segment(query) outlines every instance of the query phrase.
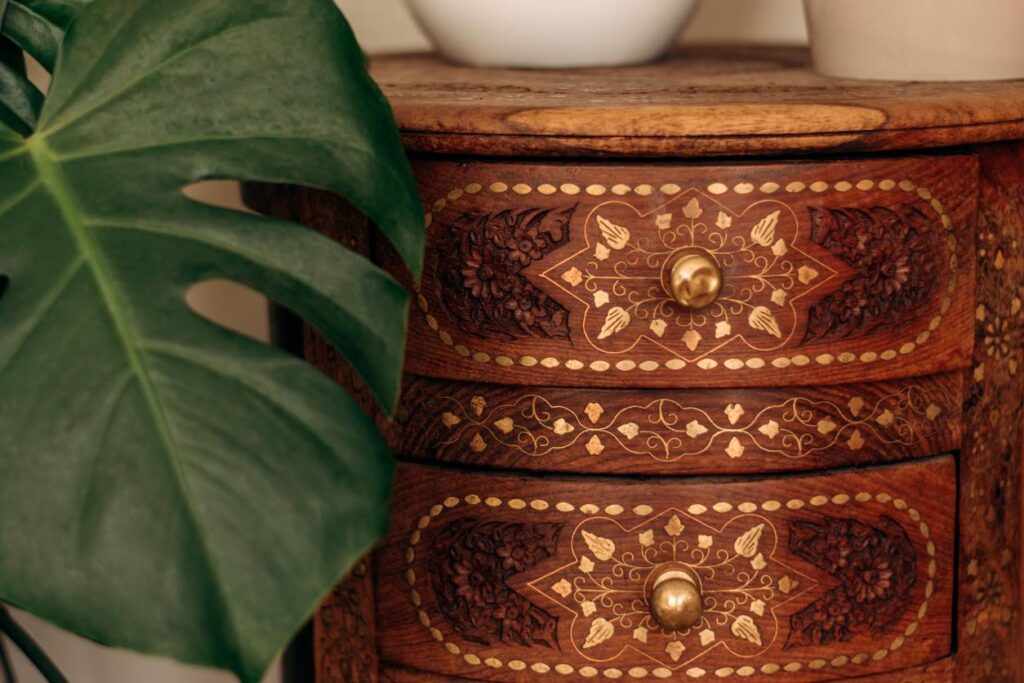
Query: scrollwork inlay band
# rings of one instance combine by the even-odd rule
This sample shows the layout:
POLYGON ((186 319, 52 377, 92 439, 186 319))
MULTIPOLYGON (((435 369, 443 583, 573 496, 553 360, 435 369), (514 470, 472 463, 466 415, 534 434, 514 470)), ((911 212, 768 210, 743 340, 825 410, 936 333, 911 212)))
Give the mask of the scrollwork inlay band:
POLYGON ((653 398, 648 402, 607 411, 599 401, 590 401, 583 410, 554 402, 537 393, 491 406, 483 396, 472 396, 467 405, 452 396, 444 399, 446 409, 438 417, 444 429, 443 447, 457 444, 482 455, 497 447, 536 457, 575 451, 597 457, 613 444, 617 451, 670 463, 681 458, 716 454, 739 460, 750 447, 786 458, 802 458, 836 447, 855 452, 869 445, 914 445, 923 433, 935 431, 935 421, 950 411, 943 399, 913 384, 872 400, 854 396, 841 405, 833 401, 797 396, 756 409, 746 407, 739 401, 722 405, 718 412, 666 398, 653 398))

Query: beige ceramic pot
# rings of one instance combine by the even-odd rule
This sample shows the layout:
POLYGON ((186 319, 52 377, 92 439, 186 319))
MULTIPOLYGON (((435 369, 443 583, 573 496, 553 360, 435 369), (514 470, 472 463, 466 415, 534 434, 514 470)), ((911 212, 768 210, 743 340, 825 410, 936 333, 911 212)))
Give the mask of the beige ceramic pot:
POLYGON ((476 66, 540 68, 561 68, 639 64, 657 59, 671 47, 693 10, 696 0, 406 0, 420 25, 442 55, 453 61, 476 66))
POLYGON ((903 80, 991 80, 1024 78, 1024 0, 805 0, 815 70, 829 76, 863 79, 903 80))

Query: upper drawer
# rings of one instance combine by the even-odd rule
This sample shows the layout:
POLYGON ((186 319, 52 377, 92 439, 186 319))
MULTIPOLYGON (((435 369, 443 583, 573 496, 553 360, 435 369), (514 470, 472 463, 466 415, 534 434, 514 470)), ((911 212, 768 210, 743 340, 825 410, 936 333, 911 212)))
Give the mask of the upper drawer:
POLYGON ((412 320, 408 370, 420 375, 524 384, 635 386, 751 386, 876 380, 939 372, 967 366, 972 345, 974 222, 978 166, 972 156, 941 156, 886 160, 720 166, 523 164, 420 162, 415 167, 430 211, 426 268, 412 320), (678 301, 706 294, 703 308, 686 307, 678 301))

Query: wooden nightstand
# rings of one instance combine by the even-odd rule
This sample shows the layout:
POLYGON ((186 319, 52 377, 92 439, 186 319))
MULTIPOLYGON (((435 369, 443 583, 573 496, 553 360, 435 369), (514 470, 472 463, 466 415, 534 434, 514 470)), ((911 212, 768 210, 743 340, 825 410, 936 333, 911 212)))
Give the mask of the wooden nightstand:
MULTIPOLYGON (((314 623, 318 683, 382 681, 738 680, 1021 681, 1020 481, 1024 270, 1024 103, 1024 82, 977 84, 858 83, 812 76, 803 50, 687 50, 654 67, 577 72, 475 71, 421 56, 378 59, 373 70, 396 109, 420 182, 430 229, 425 275, 415 290, 403 406, 388 432, 400 459, 391 535, 374 556, 324 604, 314 623)), ((398 261, 350 209, 322 192, 265 190, 254 203, 348 241, 391 268, 398 261)), ((309 334, 307 356, 344 382, 352 377, 320 340, 309 334)))

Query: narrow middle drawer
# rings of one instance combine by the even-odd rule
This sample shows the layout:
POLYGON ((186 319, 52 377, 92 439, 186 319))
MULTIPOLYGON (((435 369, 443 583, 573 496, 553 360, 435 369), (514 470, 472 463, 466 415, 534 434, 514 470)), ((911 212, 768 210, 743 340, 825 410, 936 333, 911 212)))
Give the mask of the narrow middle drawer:
POLYGON ((617 474, 730 474, 823 469, 898 461, 953 451, 960 447, 964 373, 955 373, 872 384, 761 389, 674 390, 670 389, 618 390, 474 384, 407 376, 397 419, 387 428, 393 449, 403 457, 506 469, 617 474))

